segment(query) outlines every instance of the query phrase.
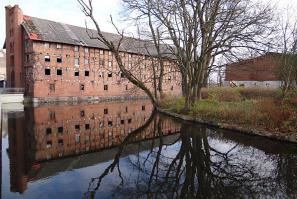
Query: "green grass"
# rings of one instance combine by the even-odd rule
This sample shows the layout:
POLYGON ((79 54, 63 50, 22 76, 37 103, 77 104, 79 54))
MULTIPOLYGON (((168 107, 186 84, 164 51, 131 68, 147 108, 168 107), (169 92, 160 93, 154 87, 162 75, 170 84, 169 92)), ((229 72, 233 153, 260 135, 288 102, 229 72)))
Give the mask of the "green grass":
MULTIPOLYGON (((189 112, 190 115, 211 121, 232 124, 236 124, 247 127, 264 129, 266 130, 284 132, 297 132, 297 91, 292 91, 286 98, 282 98, 281 91, 274 89, 266 89, 226 88, 214 88, 212 89, 204 89, 202 92, 202 99, 196 102, 189 112)), ((178 113, 183 109, 185 100, 182 98, 174 98, 170 99, 165 99, 160 106, 170 111, 178 113)))

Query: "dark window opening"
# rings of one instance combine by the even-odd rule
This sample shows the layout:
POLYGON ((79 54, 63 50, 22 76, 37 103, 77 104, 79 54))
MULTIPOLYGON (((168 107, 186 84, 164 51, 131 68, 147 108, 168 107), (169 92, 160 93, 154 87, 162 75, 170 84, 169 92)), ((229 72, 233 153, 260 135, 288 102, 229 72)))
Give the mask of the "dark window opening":
POLYGON ((106 109, 108 108, 104 109, 104 114, 108 114, 108 109, 106 109))
POLYGON ((108 73, 108 77, 112 77, 112 73, 108 73))
POLYGON ((80 90, 83 91, 85 90, 84 84, 80 84, 80 90))
POLYGON ((52 129, 50 128, 46 128, 46 135, 51 135, 52 131, 52 129))
POLYGON ((57 61, 58 63, 62 63, 62 57, 57 57, 57 61))
POLYGON ((75 129, 78 130, 80 130, 80 125, 78 124, 79 125, 75 125, 75 129))
POLYGON ((84 110, 80 111, 80 116, 83 117, 85 116, 85 112, 83 111, 84 110))
POLYGON ((123 120, 121 120, 121 124, 124 124, 126 122, 123 120))
POLYGON ((63 127, 58 127, 58 133, 63 133, 63 127))
POLYGON ((125 90, 128 90, 128 85, 126 85, 125 88, 125 90))
POLYGON ((61 145, 63 145, 63 140, 61 138, 59 141, 58 139, 58 144, 61 145))
POLYGON ((47 141, 47 148, 48 148, 52 146, 52 141, 47 141))
POLYGON ((85 76, 89 76, 89 71, 85 71, 85 76))
POLYGON ((142 109, 143 112, 145 110, 145 106, 143 104, 142 109))
POLYGON ((44 58, 45 62, 50 62, 50 56, 45 56, 44 58))
POLYGON ((108 85, 104 85, 104 90, 108 90, 108 85))
POLYGON ((108 126, 110 127, 114 126, 113 125, 112 121, 108 121, 108 126))
POLYGON ((79 71, 75 71, 74 74, 75 76, 79 76, 79 71))
POLYGON ((132 121, 132 119, 128 119, 128 123, 131 123, 132 121))
POLYGON ((45 75, 50 75, 51 73, 50 69, 48 68, 46 68, 45 71, 45 75))
POLYGON ((55 112, 51 111, 50 112, 49 117, 50 115, 50 120, 55 120, 56 119, 55 112))
POLYGON ((173 90, 173 86, 171 86, 171 90, 173 90))
POLYGON ((121 73, 121 78, 124 78, 125 77, 124 73, 121 73))
POLYGON ((128 107, 126 106, 125 108, 125 112, 128 113, 128 107))
POLYGON ((102 122, 100 122, 99 125, 100 128, 103 128, 104 127, 104 123, 102 122))
POLYGON ((86 130, 90 129, 90 124, 85 124, 85 128, 86 130))
POLYGON ((62 73, 62 69, 57 69, 57 75, 60 75, 61 77, 62 73))

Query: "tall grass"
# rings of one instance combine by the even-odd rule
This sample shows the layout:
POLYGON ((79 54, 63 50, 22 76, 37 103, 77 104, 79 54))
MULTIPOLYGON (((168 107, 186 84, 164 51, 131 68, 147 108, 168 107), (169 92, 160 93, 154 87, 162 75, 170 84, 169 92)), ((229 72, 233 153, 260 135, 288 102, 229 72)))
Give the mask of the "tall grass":
MULTIPOLYGON (((219 122, 228 123, 274 131, 285 132, 295 132, 297 128, 297 92, 294 91, 289 94, 287 98, 281 98, 281 91, 274 89, 246 88, 213 88, 211 89, 202 89, 202 99, 196 102, 192 108, 189 114, 204 119, 219 122)), ((184 98, 178 98, 176 99, 166 99, 162 106, 167 109, 174 112, 180 112, 184 104, 184 98)))

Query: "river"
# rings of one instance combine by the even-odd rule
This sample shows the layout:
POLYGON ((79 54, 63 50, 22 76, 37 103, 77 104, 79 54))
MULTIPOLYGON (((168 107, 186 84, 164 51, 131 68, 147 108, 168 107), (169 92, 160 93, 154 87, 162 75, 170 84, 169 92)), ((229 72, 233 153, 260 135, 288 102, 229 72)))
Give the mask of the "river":
POLYGON ((143 99, 137 101, 103 102, 96 104, 60 104, 42 105, 35 107, 26 106, 23 110, 2 110, 2 125, 1 198, 6 199, 24 198, 29 199, 42 199, 123 198, 251 198, 297 198, 297 145, 281 142, 259 137, 243 135, 236 132, 220 130, 202 125, 180 121, 154 112, 151 104, 143 99))

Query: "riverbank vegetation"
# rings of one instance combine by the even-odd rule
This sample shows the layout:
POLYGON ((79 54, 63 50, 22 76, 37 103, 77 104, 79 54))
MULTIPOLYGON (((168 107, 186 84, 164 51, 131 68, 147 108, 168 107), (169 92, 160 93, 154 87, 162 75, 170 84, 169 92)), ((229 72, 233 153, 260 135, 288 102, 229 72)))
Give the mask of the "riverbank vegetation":
MULTIPOLYGON (((214 122, 239 125, 243 127, 274 132, 284 132, 282 133, 296 132, 297 126, 297 91, 291 91, 284 97, 281 90, 271 89, 249 88, 210 88, 202 90, 202 99, 195 102, 188 114, 205 120, 214 122)), ((168 97, 162 101, 161 106, 166 110, 177 113, 181 113, 183 109, 185 101, 184 98, 172 98, 168 97)))

